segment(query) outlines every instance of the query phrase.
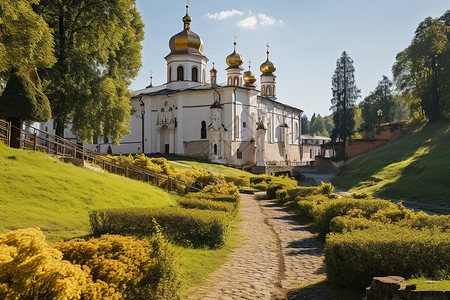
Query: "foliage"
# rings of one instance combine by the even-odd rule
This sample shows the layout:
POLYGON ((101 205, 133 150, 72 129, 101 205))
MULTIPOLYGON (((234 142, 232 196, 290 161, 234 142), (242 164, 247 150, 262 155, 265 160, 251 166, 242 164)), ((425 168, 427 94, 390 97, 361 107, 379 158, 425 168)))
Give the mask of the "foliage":
POLYGON ((269 199, 273 199, 276 198, 276 191, 280 189, 289 188, 293 188, 297 186, 297 182, 296 181, 291 179, 286 176, 279 176, 281 177, 271 176, 268 182, 268 187, 266 191, 266 194, 269 199))
POLYGON ((234 204, 229 202, 209 200, 199 198, 194 194, 190 194, 185 197, 177 200, 177 201, 180 206, 184 208, 191 208, 207 210, 213 210, 229 212, 229 213, 233 212, 236 208, 234 204))
POLYGON ((360 90, 356 87, 354 74, 355 70, 353 66, 353 61, 344 50, 341 56, 337 61, 336 68, 332 78, 332 99, 331 99, 333 114, 334 128, 331 137, 333 141, 339 140, 339 139, 344 141, 351 135, 355 125, 353 108, 358 97, 360 97, 360 90))
POLYGON ((431 121, 438 119, 445 115, 450 110, 450 84, 448 77, 450 70, 449 66, 450 56, 450 45, 449 41, 450 31, 450 24, 446 23, 446 13, 441 19, 435 19, 428 17, 418 25, 411 43, 407 48, 397 54, 395 62, 392 69, 397 86, 400 91, 410 94, 412 99, 420 99, 419 105, 410 105, 411 109, 421 109, 431 121))
POLYGON ((7 80, 11 70, 15 69, 21 72, 31 69, 51 67, 56 61, 53 53, 54 43, 50 28, 42 17, 34 12, 32 6, 39 4, 39 0, 2 0, 0 3, 0 81, 7 80))
POLYGON ((323 136, 327 136, 328 138, 329 134, 327 130, 326 130, 324 118, 321 117, 320 114, 314 119, 314 122, 311 122, 309 133, 316 135, 323 136))
POLYGON ((423 290, 442 291, 446 291, 450 290, 450 280, 433 281, 428 278, 414 276, 413 278, 406 280, 403 281, 402 284, 415 284, 416 286, 416 290, 422 291, 423 290))
POLYGON ((301 121, 301 134, 308 134, 310 131, 310 121, 309 121, 307 116, 305 115, 303 115, 301 121))
POLYGON ((334 188, 331 183, 327 183, 321 182, 321 185, 317 187, 318 191, 319 192, 324 195, 329 197, 333 194, 334 190, 334 188))
POLYGON ((327 239, 325 249, 325 262, 327 269, 327 276, 330 281, 342 285, 362 288, 370 285, 372 278, 376 276, 386 276, 394 274, 407 278, 420 274, 432 278, 439 278, 450 273, 450 236, 450 232, 442 232, 431 229, 414 230, 406 227, 400 227, 392 225, 383 225, 362 230, 355 230, 341 234, 330 234, 327 239))
POLYGON ((13 120, 45 122, 49 120, 51 115, 50 103, 47 97, 42 92, 42 85, 36 70, 35 69, 20 73, 13 73, 10 78, 3 93, 0 97, 0 117, 3 117, 9 120, 13 120))
POLYGON ((103 136, 117 144, 122 137, 129 132, 127 128, 131 109, 130 104, 130 95, 128 91, 130 80, 136 76, 141 65, 141 42, 144 38, 142 22, 134 0, 99 0, 91 1, 87 4, 83 1, 68 1, 56 2, 52 0, 41 0, 40 4, 36 6, 36 12, 46 21, 53 33, 56 62, 51 68, 41 68, 40 72, 45 83, 45 92, 51 101, 53 117, 57 123, 56 134, 63 137, 65 125, 72 123, 72 129, 78 137, 84 140, 91 140, 93 136, 103 136))
POLYGON ((229 183, 233 183, 235 186, 240 188, 245 187, 249 187, 250 185, 250 180, 248 176, 239 176, 241 177, 229 176, 225 175, 224 177, 225 181, 229 183))
POLYGON ((90 213, 91 226, 93 234, 97 236, 104 234, 114 234, 144 236, 150 236, 155 230, 153 219, 161 226, 163 235, 177 243, 192 245, 194 247, 201 247, 206 246, 213 248, 223 245, 227 236, 228 229, 231 219, 227 213, 219 211, 207 211, 194 209, 174 208, 139 209, 118 209, 96 210, 90 213))

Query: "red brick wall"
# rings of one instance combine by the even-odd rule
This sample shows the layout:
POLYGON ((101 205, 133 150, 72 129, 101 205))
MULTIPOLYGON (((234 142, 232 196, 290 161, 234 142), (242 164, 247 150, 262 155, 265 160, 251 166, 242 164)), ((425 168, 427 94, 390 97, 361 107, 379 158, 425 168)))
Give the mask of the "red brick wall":
POLYGON ((382 146, 388 143, 390 140, 386 139, 380 140, 382 139, 372 140, 366 140, 360 139, 362 140, 352 140, 347 142, 346 149, 346 154, 348 158, 352 158, 361 155, 370 151, 374 149, 382 146))

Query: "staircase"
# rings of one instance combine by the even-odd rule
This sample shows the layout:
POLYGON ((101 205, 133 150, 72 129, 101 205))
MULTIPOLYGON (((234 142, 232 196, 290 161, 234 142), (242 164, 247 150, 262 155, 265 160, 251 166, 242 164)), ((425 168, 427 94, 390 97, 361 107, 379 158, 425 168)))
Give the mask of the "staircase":
POLYGON ((201 190, 189 185, 184 181, 166 174, 153 172, 145 168, 134 166, 111 157, 86 148, 68 140, 41 130, 29 125, 24 124, 21 128, 17 128, 9 122, 0 119, 0 140, 10 147, 11 143, 11 133, 12 129, 20 131, 20 148, 26 150, 40 151, 57 157, 66 161, 74 160, 87 161, 91 164, 109 172, 125 176, 133 179, 140 180, 158 186, 161 181, 167 181, 167 191, 174 190, 177 186, 181 186, 185 187, 185 192, 196 191, 201 190))

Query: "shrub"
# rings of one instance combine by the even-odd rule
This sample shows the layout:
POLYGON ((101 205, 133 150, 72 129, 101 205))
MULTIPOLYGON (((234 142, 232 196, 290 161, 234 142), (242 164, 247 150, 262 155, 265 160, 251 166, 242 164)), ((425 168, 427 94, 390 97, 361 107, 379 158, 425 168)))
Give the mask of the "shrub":
POLYGON ((266 191, 268 187, 268 184, 265 182, 262 182, 252 185, 253 188, 260 191, 266 191))
POLYGON ((262 183, 267 183, 272 180, 272 176, 266 175, 256 175, 258 176, 253 176, 249 178, 251 186, 262 183))
POLYGON ((383 223, 372 220, 369 220, 365 218, 346 215, 347 216, 339 216, 332 219, 330 223, 330 232, 337 233, 347 232, 358 229, 366 229, 380 225, 383 223))
POLYGON ((91 228, 94 235, 114 234, 144 236, 148 236, 155 232, 155 227, 153 221, 153 217, 161 227, 163 234, 168 238, 177 243, 185 244, 189 244, 195 247, 207 246, 213 248, 223 245, 225 241, 230 220, 227 213, 218 211, 209 211, 168 207, 170 208, 146 208, 97 210, 90 213, 91 228))
POLYGON ((227 195, 219 193, 197 192, 199 193, 194 193, 195 197, 209 200, 225 202, 230 202, 235 203, 236 206, 239 202, 240 197, 239 194, 235 194, 227 195))
MULTIPOLYGON (((130 237, 107 235, 89 240, 77 239, 66 242, 57 243, 55 247, 63 253, 64 259, 80 265, 85 269, 90 271, 92 280, 109 291, 115 291, 115 296, 120 298, 137 299, 173 299, 178 297, 177 292, 179 285, 176 253, 170 244, 166 242, 156 226, 156 234, 148 241, 137 241, 130 237)), ((103 293, 93 298, 104 298, 109 295, 103 293)))
POLYGON ((417 213, 412 213, 399 222, 399 226, 407 226, 411 228, 417 229, 428 228, 435 228, 441 231, 450 231, 450 215, 443 215, 439 216, 435 215, 429 215, 423 212, 419 212, 417 213))
POLYGON ((366 193, 352 193, 351 196, 351 198, 358 199, 372 199, 372 196, 366 193))
POLYGON ((329 226, 331 221, 334 217, 346 215, 351 209, 360 209, 363 217, 368 218, 380 210, 395 209, 398 207, 393 203, 386 200, 369 200, 346 198, 341 198, 322 202, 321 204, 315 206, 313 214, 314 216, 314 227, 318 230, 321 237, 324 237, 330 230, 329 226))
POLYGON ((225 181, 229 183, 233 183, 236 186, 241 188, 244 187, 249 187, 250 185, 250 180, 248 177, 244 176, 237 177, 235 176, 224 176, 225 181))
POLYGON ((288 201, 289 199, 288 193, 286 189, 279 189, 278 191, 277 189, 275 193, 276 197, 276 198, 279 202, 284 203, 288 201))
POLYGON ((327 196, 331 196, 333 194, 334 188, 331 184, 332 183, 327 183, 321 182, 321 184, 322 185, 318 186, 318 191, 322 194, 327 196))
POLYGON ((233 203, 218 201, 208 200, 199 198, 192 195, 184 197, 178 200, 179 205, 185 208, 192 208, 206 210, 210 210, 223 211, 231 213, 235 210, 235 206, 233 203))
POLYGON ((226 182, 217 184, 213 185, 210 185, 206 186, 203 190, 204 193, 215 193, 227 195, 237 195, 238 198, 239 196, 239 191, 237 187, 232 183, 229 183, 226 182))
POLYGON ((325 250, 325 261, 328 279, 332 282, 341 285, 362 288, 368 286, 374 276, 386 276, 394 274, 407 278, 420 274, 429 278, 439 279, 439 275, 450 274, 450 232, 444 233, 434 229, 427 229, 417 230, 386 224, 364 230, 355 230, 341 234, 330 234, 327 238, 325 250))
POLYGON ((276 191, 280 189, 285 189, 294 188, 298 185, 296 181, 291 179, 286 176, 277 177, 273 176, 271 176, 271 180, 269 181, 268 186, 266 193, 267 197, 270 199, 275 199, 276 197, 276 191))
POLYGON ((289 195, 290 200, 294 200, 298 197, 304 197, 312 195, 318 192, 318 191, 317 187, 294 187, 296 188, 291 188, 287 189, 287 191, 289 195))
POLYGON ((298 196, 296 197, 297 205, 295 212, 298 217, 302 222, 307 223, 308 223, 314 220, 314 209, 316 206, 324 201, 328 201, 330 199, 329 198, 323 195, 314 195, 305 197, 298 196))

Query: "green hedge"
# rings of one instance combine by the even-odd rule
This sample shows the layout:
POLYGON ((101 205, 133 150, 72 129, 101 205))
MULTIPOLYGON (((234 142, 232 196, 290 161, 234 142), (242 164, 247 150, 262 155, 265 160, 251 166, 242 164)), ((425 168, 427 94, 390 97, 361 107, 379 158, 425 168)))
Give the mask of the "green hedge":
POLYGON ((239 198, 240 198, 239 194, 232 194, 228 195, 220 193, 200 192, 196 193, 193 193, 197 199, 198 198, 209 200, 227 202, 235 203, 237 205, 239 202, 239 198))
POLYGON ((235 177, 237 176, 230 176, 224 175, 224 178, 226 182, 231 183, 238 187, 249 187, 250 185, 250 178, 245 176, 235 177))
POLYGON ((223 211, 227 212, 232 213, 236 208, 234 204, 230 202, 216 201, 204 199, 202 199, 191 195, 186 197, 178 199, 177 201, 181 207, 186 208, 192 208, 204 210, 208 210, 223 211))
POLYGON ((216 211, 210 211, 169 207, 167 208, 145 208, 96 210, 90 213, 90 218, 92 233, 96 236, 104 234, 113 234, 143 236, 147 236, 151 234, 155 231, 155 225, 153 219, 161 226, 163 234, 168 238, 177 243, 191 245, 194 247, 201 247, 206 246, 213 248, 223 245, 227 236, 228 228, 231 220, 230 216, 226 212, 216 211))
POLYGON ((390 224, 380 225, 364 230, 356 230, 341 234, 331 233, 327 238, 325 249, 325 261, 328 279, 332 282, 341 285, 362 288, 369 286, 373 277, 378 276, 397 275, 407 278, 417 275, 438 279, 447 276, 450 272, 450 232, 444 232, 434 229, 415 230, 390 224))

